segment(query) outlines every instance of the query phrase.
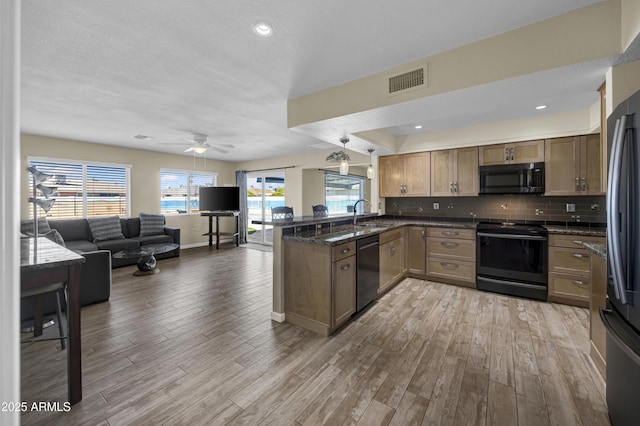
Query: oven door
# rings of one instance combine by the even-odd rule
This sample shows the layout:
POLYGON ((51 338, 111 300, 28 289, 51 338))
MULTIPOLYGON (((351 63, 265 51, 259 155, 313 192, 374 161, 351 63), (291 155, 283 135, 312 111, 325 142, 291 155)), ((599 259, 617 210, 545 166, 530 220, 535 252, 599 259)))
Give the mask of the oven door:
POLYGON ((529 235, 505 234, 478 231, 477 236, 477 275, 504 279, 512 281, 536 283, 543 285, 547 285, 547 236, 529 235))

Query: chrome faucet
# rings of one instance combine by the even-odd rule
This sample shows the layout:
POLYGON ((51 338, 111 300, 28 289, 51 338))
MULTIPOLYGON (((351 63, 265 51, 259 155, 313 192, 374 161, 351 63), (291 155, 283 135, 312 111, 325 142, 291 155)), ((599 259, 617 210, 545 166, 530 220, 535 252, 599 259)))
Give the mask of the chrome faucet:
POLYGON ((356 201, 353 207, 353 211, 354 215, 353 225, 356 225, 357 223, 357 205, 362 201, 363 201, 370 206, 370 202, 368 200, 364 199, 360 199, 356 201))

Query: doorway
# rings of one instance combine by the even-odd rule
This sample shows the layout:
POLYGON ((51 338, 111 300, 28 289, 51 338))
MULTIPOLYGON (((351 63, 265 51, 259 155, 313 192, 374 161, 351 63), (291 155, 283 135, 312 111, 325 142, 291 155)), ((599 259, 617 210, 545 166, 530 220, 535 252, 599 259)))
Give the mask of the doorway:
POLYGON ((270 170, 268 171, 247 172, 246 176, 247 182, 247 207, 248 229, 247 242, 271 245, 273 244, 273 227, 270 225, 264 225, 252 224, 253 220, 267 221, 271 219, 271 208, 285 205, 285 170, 270 170))

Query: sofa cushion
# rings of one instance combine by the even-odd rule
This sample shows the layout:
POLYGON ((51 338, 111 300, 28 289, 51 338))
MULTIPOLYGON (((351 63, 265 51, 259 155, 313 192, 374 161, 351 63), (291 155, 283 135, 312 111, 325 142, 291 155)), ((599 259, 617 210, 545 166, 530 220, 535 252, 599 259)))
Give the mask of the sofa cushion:
POLYGON ((135 239, 139 240, 141 246, 152 244, 169 243, 175 243, 172 237, 168 235, 162 235, 158 235, 144 236, 136 237, 135 239))
POLYGON ((143 236, 164 235, 164 230, 165 218, 163 215, 151 214, 139 213, 140 223, 140 232, 139 234, 142 238, 143 236))
POLYGON ((127 238, 131 238, 138 237, 140 234, 140 218, 136 217, 134 218, 130 218, 126 220, 126 226, 128 231, 126 235, 127 235, 127 238))
POLYGON ((66 242, 71 241, 85 240, 86 241, 92 241, 91 232, 88 223, 86 219, 60 219, 56 220, 50 220, 49 223, 52 229, 56 229, 62 236, 66 242))
POLYGON ((127 239, 121 238, 123 239, 117 239, 101 241, 96 243, 96 244, 100 250, 109 250, 113 254, 119 251, 133 249, 140 247, 140 243, 137 239, 133 239, 129 238, 127 239))
POLYGON ((122 232, 122 230, 119 216, 112 216, 108 217, 92 218, 87 219, 93 236, 93 242, 99 242, 111 240, 121 239, 125 238, 122 232))
MULTIPOLYGON (((20 223, 20 232, 25 234, 29 236, 34 236, 34 223, 32 219, 30 220, 22 220, 20 223)), ((51 231, 50 225, 46 217, 38 218, 38 234, 42 235, 47 233, 51 231)))
POLYGON ((65 240, 65 244, 67 249, 80 253, 85 253, 95 251, 99 250, 98 249, 97 245, 89 241, 85 240, 65 240))

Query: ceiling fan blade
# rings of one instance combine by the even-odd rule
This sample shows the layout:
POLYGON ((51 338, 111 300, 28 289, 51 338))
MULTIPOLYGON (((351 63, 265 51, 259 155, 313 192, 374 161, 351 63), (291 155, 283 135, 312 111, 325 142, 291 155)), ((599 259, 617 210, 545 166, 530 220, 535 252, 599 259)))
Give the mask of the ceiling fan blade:
POLYGON ((229 153, 229 151, 219 148, 215 146, 210 146, 209 148, 218 152, 226 154, 227 153, 229 153))
POLYGON ((214 143, 215 145, 228 148, 232 149, 236 147, 235 146, 230 144, 226 144, 214 143))
POLYGON ((194 147, 190 147, 187 149, 183 151, 185 152, 190 152, 194 150, 194 147))
POLYGON ((191 145, 191 144, 180 142, 173 142, 169 143, 159 143, 159 145, 183 145, 181 146, 191 145))

